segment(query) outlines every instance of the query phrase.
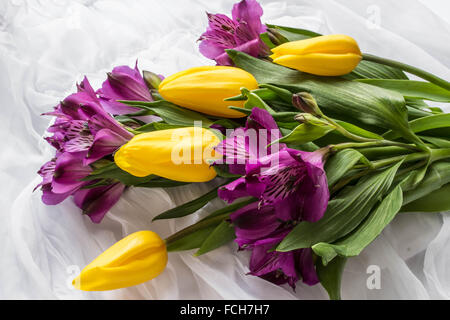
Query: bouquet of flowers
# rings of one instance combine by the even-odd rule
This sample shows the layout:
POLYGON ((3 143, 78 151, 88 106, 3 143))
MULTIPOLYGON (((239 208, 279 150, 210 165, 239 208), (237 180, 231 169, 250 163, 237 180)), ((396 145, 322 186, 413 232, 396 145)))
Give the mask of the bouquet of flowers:
POLYGON ((251 251, 248 273, 279 285, 287 284, 294 288, 299 279, 309 285, 321 284, 333 299, 340 299, 340 278, 347 259, 357 255, 378 236, 396 215, 411 211, 439 212, 450 208, 450 115, 435 107, 429 107, 425 101, 450 102, 450 83, 416 67, 361 52, 356 41, 347 35, 321 35, 312 31, 261 23, 262 9, 256 0, 243 0, 233 6, 232 17, 222 14, 206 14, 210 25, 200 37, 200 53, 216 62, 217 66, 199 66, 166 77, 126 66, 115 67, 97 92, 86 78, 78 86, 78 91, 62 100, 49 115, 56 117, 45 138, 56 150, 55 157, 40 168, 42 200, 45 204, 54 205, 71 196, 76 205, 95 223, 99 223, 128 187, 174 187, 191 183, 202 183, 215 179, 217 187, 196 199, 158 215, 154 219, 174 219, 192 214, 217 197, 224 201, 224 207, 165 239, 147 229, 131 234, 115 244, 90 263, 72 283, 76 288, 89 291, 108 290, 136 285, 158 276, 165 268, 169 251, 194 250, 198 257, 234 240, 241 250, 251 251), (406 73, 420 77, 422 81, 410 80, 406 73))

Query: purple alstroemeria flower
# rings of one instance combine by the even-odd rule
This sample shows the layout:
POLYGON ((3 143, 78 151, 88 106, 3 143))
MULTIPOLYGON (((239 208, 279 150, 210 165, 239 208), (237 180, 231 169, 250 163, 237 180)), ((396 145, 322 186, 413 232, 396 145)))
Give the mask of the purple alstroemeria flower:
POLYGON ((112 71, 107 74, 107 80, 103 82, 102 88, 97 91, 102 105, 106 111, 112 114, 117 115, 132 113, 139 111, 141 109, 125 105, 125 104, 116 101, 119 100, 148 101, 153 101, 152 96, 137 66, 137 61, 134 69, 127 66, 121 66, 115 67, 112 71))
POLYGON ((254 108, 248 119, 246 127, 239 131, 244 133, 244 137, 240 134, 235 134, 221 142, 215 150, 223 155, 227 164, 231 162, 230 169, 231 173, 237 173, 243 176, 219 189, 218 193, 220 198, 230 203, 240 197, 253 196, 260 200, 259 206, 270 205, 275 207, 277 218, 285 221, 290 220, 298 221, 303 220, 314 222, 322 217, 328 205, 329 193, 323 158, 327 150, 320 150, 313 152, 307 152, 288 148, 284 145, 279 145, 276 152, 271 149, 276 143, 269 148, 266 146, 279 138, 278 128, 274 120, 266 110, 254 108), (258 128, 258 139, 247 139, 247 135, 251 127, 258 128), (271 134, 267 133, 269 129, 271 134))
POLYGON ((300 276, 305 284, 312 285, 318 283, 318 280, 314 265, 311 249, 300 249, 288 252, 278 252, 273 250, 292 229, 293 225, 279 220, 276 216, 274 207, 269 205, 267 206, 259 207, 257 203, 252 203, 238 210, 229 216, 234 227, 236 235, 236 241, 241 249, 252 251, 249 268, 251 274, 262 278, 279 285, 287 283, 294 289, 297 282, 300 276))
POLYGON ((66 152, 78 155, 84 159, 84 164, 88 165, 103 157, 113 153, 117 149, 133 137, 133 134, 120 125, 113 117, 104 110, 104 109, 86 77, 78 87, 78 92, 70 95, 66 98, 53 111, 45 114, 57 117, 54 124, 48 128, 48 131, 54 135, 45 139, 60 152, 66 152))
POLYGON ((110 208, 112 208, 117 202, 121 196, 126 186, 119 182, 111 184, 97 187, 89 189, 81 189, 77 191, 74 195, 74 201, 77 206, 82 209, 84 213, 89 215, 90 219, 95 223, 100 223, 103 218, 110 208))
POLYGON ((52 205, 58 204, 71 195, 75 197, 75 202, 84 212, 90 216, 93 222, 100 222, 106 212, 117 202, 126 186, 116 181, 109 185, 83 189, 96 181, 83 181, 82 179, 89 175, 92 171, 90 164, 111 154, 134 136, 121 125, 107 112, 103 108, 95 92, 85 77, 82 83, 78 85, 78 92, 68 96, 57 106, 53 112, 45 113, 56 117, 54 124, 47 129, 53 135, 45 138, 56 150, 55 158, 43 165, 38 173, 42 176, 42 182, 36 187, 41 187, 43 193, 42 199, 45 204, 52 205))
POLYGON ((255 0, 243 0, 234 5, 232 11, 232 18, 222 14, 213 14, 207 13, 209 24, 206 32, 202 34, 199 39, 201 42, 199 47, 200 51, 205 57, 215 60, 218 65, 233 65, 224 49, 232 49, 244 52, 255 57, 262 55, 267 54, 268 49, 265 44, 261 41, 259 35, 266 31, 266 27, 262 24, 260 19, 263 13, 262 6, 255 0))

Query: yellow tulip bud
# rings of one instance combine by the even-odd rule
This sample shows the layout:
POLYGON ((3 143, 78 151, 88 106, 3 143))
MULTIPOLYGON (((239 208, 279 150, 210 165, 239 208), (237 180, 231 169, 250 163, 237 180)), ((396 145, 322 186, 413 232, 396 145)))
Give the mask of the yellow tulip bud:
POLYGON ((272 49, 273 55, 270 56, 274 63, 278 64, 301 71, 316 75, 325 76, 337 76, 346 74, 352 71, 359 63, 362 57, 361 52, 356 41, 351 37, 344 35, 326 35, 298 41, 288 42, 278 46, 272 49))
POLYGON ((166 100, 183 107, 210 115, 229 118, 237 118, 246 116, 242 113, 228 108, 230 106, 243 107, 244 101, 224 101, 224 99, 240 94, 240 88, 244 87, 250 90, 258 88, 258 84, 256 80, 250 73, 238 68, 226 66, 204 66, 202 67, 196 67, 174 74, 163 80, 159 87, 159 93, 166 100))
POLYGON ((83 269, 80 275, 71 282, 75 288, 85 291, 99 291, 112 290, 136 285, 145 282, 158 276, 164 270, 167 263, 167 252, 165 242, 155 233, 151 231, 140 231, 132 234, 119 241, 105 251, 83 269))
POLYGON ((220 140, 213 132, 207 129, 199 127, 186 127, 174 129, 162 130, 139 134, 134 137, 127 143, 120 148, 115 154, 114 159, 117 166, 131 174, 138 177, 143 177, 152 174, 172 180, 186 182, 204 182, 213 179, 216 175, 215 169, 211 168, 207 161, 216 157, 213 148, 219 144, 220 140))

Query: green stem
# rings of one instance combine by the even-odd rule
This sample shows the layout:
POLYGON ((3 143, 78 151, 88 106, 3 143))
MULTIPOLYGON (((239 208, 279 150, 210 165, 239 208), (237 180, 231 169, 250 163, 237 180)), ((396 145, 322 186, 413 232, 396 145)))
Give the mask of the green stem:
POLYGON ((198 222, 183 229, 170 236, 165 239, 167 245, 188 235, 196 231, 210 226, 219 223, 225 219, 227 219, 231 213, 245 206, 246 205, 256 201, 258 199, 252 198, 236 203, 220 209, 212 213, 208 216, 198 222))
POLYGON ((363 60, 375 62, 381 64, 400 69, 409 73, 417 76, 447 90, 450 90, 450 83, 447 81, 432 74, 428 72, 410 65, 402 63, 397 61, 384 58, 369 54, 363 54, 363 60))
POLYGON ((348 148, 357 148, 378 147, 399 147, 410 150, 417 151, 422 150, 417 147, 413 145, 398 142, 386 140, 372 140, 368 142, 356 142, 342 143, 331 146, 333 151, 337 151, 348 148))
POLYGON ((366 142, 379 141, 376 139, 372 139, 359 136, 352 133, 348 131, 347 130, 332 119, 322 114, 321 117, 326 120, 333 126, 334 126, 336 130, 344 136, 352 140, 362 142, 366 142))

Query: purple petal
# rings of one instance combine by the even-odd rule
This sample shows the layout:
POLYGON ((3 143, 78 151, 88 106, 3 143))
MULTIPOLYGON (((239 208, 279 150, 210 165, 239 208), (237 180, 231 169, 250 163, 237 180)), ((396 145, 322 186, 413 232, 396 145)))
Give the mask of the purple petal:
POLYGON ((265 206, 258 209, 258 203, 254 202, 238 210, 232 214, 230 216, 232 222, 235 227, 236 241, 239 245, 241 247, 246 244, 250 244, 256 240, 269 236, 273 232, 282 224, 277 219, 271 206, 265 206))
POLYGON ((100 223, 105 215, 117 202, 125 189, 125 185, 121 183, 116 183, 111 185, 97 187, 95 188, 78 190, 74 195, 74 201, 77 206, 82 209, 85 214, 87 214, 94 223, 100 223))
POLYGON ((137 66, 137 62, 134 69, 132 69, 127 66, 119 66, 114 68, 108 75, 108 79, 103 83, 102 87, 98 92, 101 98, 101 102, 105 109, 112 114, 124 114, 139 111, 139 108, 131 107, 116 101, 117 100, 151 101, 153 100, 149 90, 137 66))
POLYGON ((52 193, 65 193, 72 192, 76 190, 86 183, 86 182, 80 180, 88 175, 93 170, 88 166, 84 166, 82 158, 73 155, 69 153, 62 153, 56 160, 55 171, 52 183, 52 193))
POLYGON ((120 135, 114 132, 109 129, 102 129, 96 134, 91 146, 90 147, 85 159, 84 164, 88 165, 104 157, 113 153, 121 146, 128 141, 120 135))
POLYGON ((52 192, 51 184, 47 184, 42 186, 42 202, 47 205, 56 205, 62 202, 63 201, 73 193, 72 189, 68 192, 64 193, 56 193, 52 192))
POLYGON ((322 218, 327 208, 330 194, 329 191, 325 171, 315 166, 308 166, 308 175, 309 179, 305 179, 303 184, 298 193, 303 196, 302 203, 303 207, 302 214, 302 219, 307 221, 316 222, 322 218))
POLYGON ((89 127, 91 132, 95 135, 102 129, 106 128, 116 133, 124 138, 128 140, 135 136, 127 130, 111 116, 107 114, 96 114, 89 119, 89 127))
POLYGON ((242 197, 248 196, 245 185, 245 178, 241 177, 224 186, 220 187, 218 191, 218 196, 223 200, 229 203, 231 203, 235 200, 242 197))
MULTIPOLYGON (((223 45, 219 45, 214 41, 209 39, 205 39, 200 42, 199 46, 199 50, 201 54, 210 59, 214 60, 221 55, 225 53, 225 51, 223 51, 227 48, 222 46, 223 45)), ((227 65, 231 65, 231 61, 230 60, 229 64, 224 64, 227 65)))
POLYGON ((116 115, 131 114, 140 111, 140 109, 135 107, 132 107, 116 101, 107 99, 106 98, 100 97, 100 103, 104 110, 111 114, 116 115))
MULTIPOLYGON (((259 57, 258 56, 261 50, 261 44, 259 39, 252 39, 237 46, 228 48, 226 49, 232 49, 234 50, 243 52, 255 57, 259 57)), ((232 61, 224 50, 223 49, 221 54, 216 56, 214 59, 216 61, 217 65, 228 66, 234 65, 232 61)))
POLYGON ((75 153, 87 151, 91 146, 93 142, 93 137, 94 136, 91 135, 87 136, 80 136, 72 139, 68 141, 64 144, 63 148, 65 152, 75 153))
POLYGON ((237 21, 240 23, 245 23, 247 27, 253 36, 253 38, 259 37, 259 34, 265 32, 266 29, 264 25, 262 25, 260 19, 263 14, 263 10, 259 3, 255 0, 243 0, 233 6, 232 13, 233 20, 237 21))
POLYGON ((312 250, 311 248, 307 248, 305 249, 301 249, 300 252, 298 259, 299 263, 299 269, 304 283, 311 286, 316 284, 319 283, 319 280, 315 269, 314 262, 312 254, 312 250))
POLYGON ((264 109, 258 108, 253 108, 252 111, 247 120, 246 127, 246 129, 252 128, 256 130, 262 129, 271 130, 279 130, 277 123, 275 121, 268 111, 264 109))

